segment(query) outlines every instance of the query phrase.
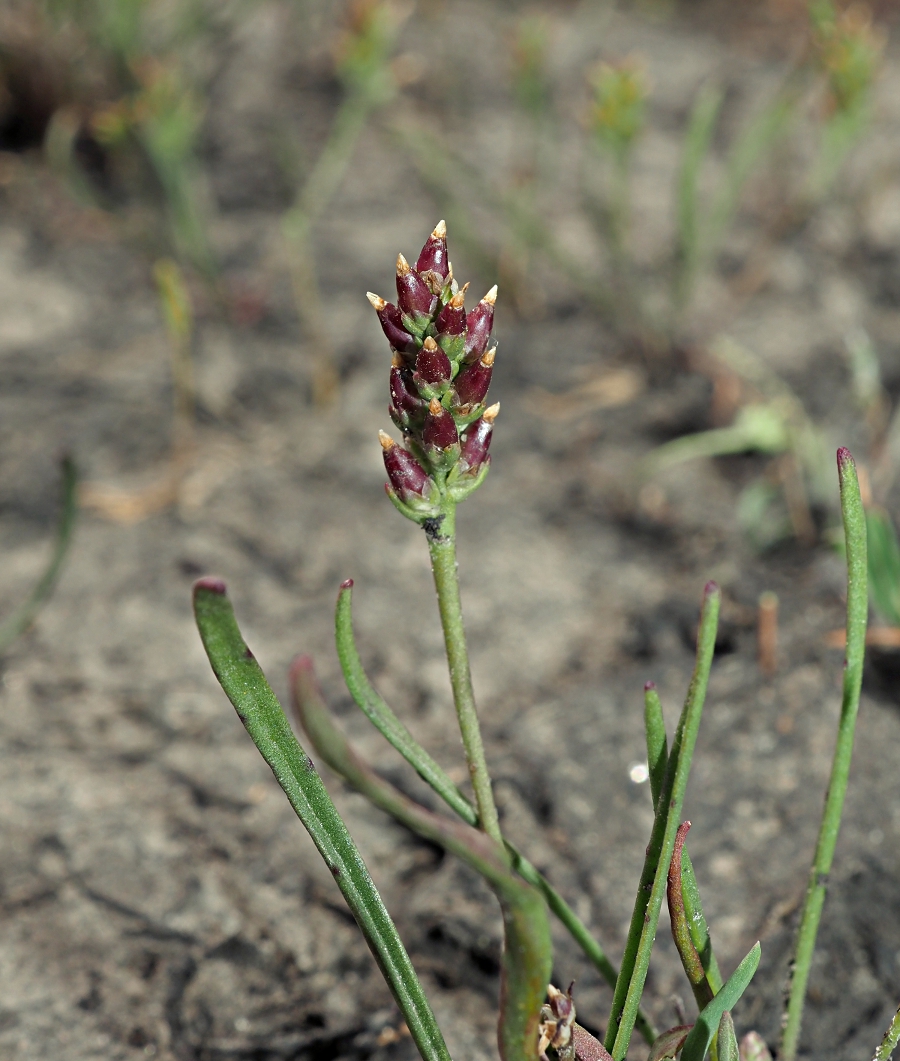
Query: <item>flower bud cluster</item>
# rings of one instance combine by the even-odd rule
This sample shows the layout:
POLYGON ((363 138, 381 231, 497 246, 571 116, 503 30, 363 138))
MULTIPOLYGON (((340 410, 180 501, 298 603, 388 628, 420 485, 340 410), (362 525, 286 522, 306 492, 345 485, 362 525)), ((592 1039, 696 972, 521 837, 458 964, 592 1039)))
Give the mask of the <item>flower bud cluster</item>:
POLYGON ((441 220, 428 239, 413 267, 399 254, 396 268, 397 304, 389 303, 375 294, 367 293, 393 353, 389 385, 391 418, 403 434, 402 446, 384 432, 379 433, 388 479, 387 492, 398 509, 420 523, 438 514, 445 499, 460 501, 478 486, 488 471, 491 435, 500 404, 486 407, 485 401, 492 375, 496 349, 489 347, 497 288, 492 288, 468 314, 465 309, 466 285, 459 289, 447 254, 446 225, 441 220))

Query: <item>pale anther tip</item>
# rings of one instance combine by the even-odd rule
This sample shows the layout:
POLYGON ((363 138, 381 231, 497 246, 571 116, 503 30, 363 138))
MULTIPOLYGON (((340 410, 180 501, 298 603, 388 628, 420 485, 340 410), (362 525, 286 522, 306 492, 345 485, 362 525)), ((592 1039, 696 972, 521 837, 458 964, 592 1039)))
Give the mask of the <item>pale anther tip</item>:
POLYGON ((438 239, 442 239, 446 237, 447 228, 445 220, 441 219, 435 227, 432 233, 432 237, 438 239))
POLYGON ((367 292, 366 296, 368 300, 375 309, 380 312, 382 310, 389 304, 383 298, 372 292, 367 292))
POLYGON ((379 430, 378 435, 380 444, 386 452, 396 445, 395 441, 387 433, 382 430, 379 430))

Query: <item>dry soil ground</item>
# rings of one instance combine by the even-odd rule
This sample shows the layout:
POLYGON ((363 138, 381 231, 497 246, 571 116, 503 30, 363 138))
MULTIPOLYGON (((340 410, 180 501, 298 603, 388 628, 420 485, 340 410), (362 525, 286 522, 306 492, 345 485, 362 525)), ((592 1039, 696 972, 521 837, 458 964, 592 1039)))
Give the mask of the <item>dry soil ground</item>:
MULTIPOLYGON (((275 113, 315 146, 336 100, 317 63, 299 61, 278 4, 261 4, 224 38, 207 118, 206 153, 219 215, 213 235, 228 271, 265 294, 262 318, 240 328, 201 312, 196 347, 199 399, 198 453, 177 506, 126 527, 85 511, 60 586, 36 624, 3 658, 0 691, 0 1055, 17 1061, 410 1058, 414 1051, 332 880, 214 681, 190 619, 190 582, 204 572, 226 577, 245 634, 280 695, 293 653, 311 652, 340 721, 381 770, 413 791, 416 783, 348 701, 330 639, 336 586, 353 576, 360 651, 380 689, 442 764, 463 779, 424 541, 386 502, 377 433, 385 415, 388 353, 363 292, 390 292, 395 252, 414 254, 445 206, 428 195, 401 151, 373 126, 315 239, 343 380, 335 409, 310 407, 308 360, 278 256, 278 218, 286 194, 271 147, 275 113)), ((843 563, 826 543, 756 555, 736 527, 737 490, 764 466, 755 458, 687 465, 667 476, 650 512, 630 504, 622 487, 631 461, 665 438, 708 426, 710 383, 678 355, 642 361, 559 280, 537 274, 544 305, 530 320, 499 300, 494 394, 502 403, 489 482, 460 512, 462 584, 476 686, 504 824, 618 956, 650 823, 648 786, 631 782, 628 768, 642 759, 641 684, 655 678, 672 725, 690 676, 693 627, 704 581, 720 579, 726 616, 687 804, 692 852, 721 964, 728 970, 761 937, 764 962, 735 1019, 775 1040, 786 953, 814 841, 839 707, 841 656, 823 638, 841 624, 843 563), (627 368, 642 387, 629 403, 567 419, 553 418, 534 394, 627 368), (781 667, 766 680, 755 663, 754 605, 765 588, 782 598, 781 667)), ((75 205, 32 155, 0 156, 0 594, 7 608, 25 592, 46 558, 56 503, 55 451, 71 446, 87 479, 131 488, 150 477, 168 453, 171 399, 166 346, 147 255, 116 226, 75 205)), ((900 69, 891 47, 877 92, 876 127, 856 152, 838 193, 774 253, 765 282, 750 302, 733 311, 724 274, 706 283, 696 329, 724 306, 729 329, 793 383, 828 441, 866 450, 850 389, 842 339, 854 324, 870 330, 894 394, 900 383, 900 69)), ((900 696, 888 670, 867 676, 848 804, 812 979, 803 1055, 827 1061, 868 1058, 900 998, 900 696)), ((690 7, 664 15, 579 9, 551 8, 561 100, 575 114, 586 64, 602 55, 644 54, 655 84, 650 127, 637 160, 637 253, 651 264, 671 232, 671 186, 686 110, 704 76, 724 78, 738 107, 780 70, 784 52, 721 10, 690 7)), ((500 923, 491 895, 468 871, 391 823, 332 778, 328 780, 430 992, 456 1059, 493 1057, 500 923)), ((516 8, 454 1, 423 6, 404 32, 403 48, 431 57, 432 72, 406 102, 490 166, 501 166, 513 148, 504 57, 516 8)), ((575 981, 583 1021, 602 1027, 610 995, 564 935, 557 933, 556 982, 575 981)), ((675 1023, 672 995, 689 995, 663 920, 646 999, 659 1025, 675 1023)), ((579 222, 561 209, 556 224, 575 246, 579 222)), ((739 231, 730 241, 732 260, 747 250, 739 231)))

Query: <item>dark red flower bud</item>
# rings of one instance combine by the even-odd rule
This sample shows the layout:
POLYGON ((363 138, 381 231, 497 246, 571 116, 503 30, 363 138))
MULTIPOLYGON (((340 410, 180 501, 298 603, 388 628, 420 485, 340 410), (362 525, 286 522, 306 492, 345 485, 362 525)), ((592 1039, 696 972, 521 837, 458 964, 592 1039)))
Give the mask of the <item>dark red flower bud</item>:
POLYGON ((383 449, 383 457, 390 484, 401 500, 407 502, 414 498, 423 498, 429 495, 431 487, 431 481, 426 473, 411 454, 382 431, 379 431, 379 440, 383 449))
POLYGON ((484 353, 480 360, 464 366, 456 377, 454 385, 460 402, 465 405, 477 405, 483 401, 488 391, 491 379, 496 350, 496 347, 484 353))
POLYGON ((496 284, 467 316, 467 332, 465 346, 464 360, 469 363, 479 360, 487 348, 493 324, 494 306, 497 296, 497 289, 496 284))
POLYGON ((458 432, 453 417, 441 404, 439 400, 435 398, 430 403, 422 434, 423 443, 427 447, 434 447, 444 450, 458 444, 459 440, 458 432))
POLYGON ((415 269, 420 274, 427 271, 436 273, 439 277, 442 285, 449 275, 449 267, 446 236, 446 224, 442 219, 435 228, 426 242, 416 262, 415 269))
POLYGON ((452 370, 450 361, 446 354, 440 349, 434 339, 429 336, 425 340, 422 348, 419 352, 416 359, 416 374, 425 384, 440 384, 450 380, 452 370))
POLYGON ((463 335, 466 330, 466 316, 464 308, 464 300, 466 289, 470 285, 466 284, 441 310, 435 321, 436 328, 439 336, 445 335, 454 336, 463 335))
POLYGON ((410 371, 402 366, 402 359, 398 356, 392 366, 389 386, 392 405, 398 412, 410 416, 416 416, 423 413, 426 404, 419 396, 415 388, 410 371))
POLYGON ((476 470, 482 466, 488 458, 488 451, 490 447, 494 420, 499 412, 499 402, 484 411, 482 416, 467 428, 462 442, 461 459, 469 468, 476 470))
POLYGON ((397 258, 396 279, 399 306, 402 312, 412 318, 430 318, 437 306, 439 300, 423 279, 411 268, 401 253, 397 258))
POLYGON ((402 322, 402 313, 398 307, 388 302, 371 292, 367 292, 367 298, 375 309, 383 331, 391 346, 402 353, 415 354, 417 347, 413 338, 404 328, 402 322))

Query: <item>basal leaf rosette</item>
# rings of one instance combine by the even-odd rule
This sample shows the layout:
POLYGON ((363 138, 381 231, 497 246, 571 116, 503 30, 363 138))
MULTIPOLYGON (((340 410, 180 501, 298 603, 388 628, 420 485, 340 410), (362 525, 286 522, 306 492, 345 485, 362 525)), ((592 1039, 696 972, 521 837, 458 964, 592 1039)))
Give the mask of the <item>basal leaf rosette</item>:
POLYGON ((465 309, 466 285, 459 289, 447 254, 446 225, 441 220, 429 237, 413 267, 399 254, 396 269, 397 304, 390 303, 369 291, 368 295, 393 353, 389 385, 391 418, 402 433, 402 445, 383 431, 379 433, 388 480, 386 487, 389 498, 404 515, 420 524, 439 515, 448 501, 455 504, 476 489, 488 473, 491 435, 500 404, 485 406, 497 348, 490 345, 497 289, 495 285, 468 314, 465 309))

